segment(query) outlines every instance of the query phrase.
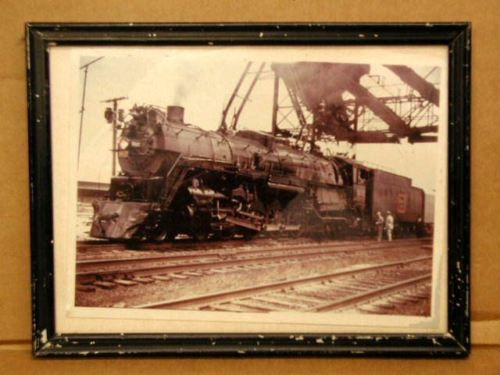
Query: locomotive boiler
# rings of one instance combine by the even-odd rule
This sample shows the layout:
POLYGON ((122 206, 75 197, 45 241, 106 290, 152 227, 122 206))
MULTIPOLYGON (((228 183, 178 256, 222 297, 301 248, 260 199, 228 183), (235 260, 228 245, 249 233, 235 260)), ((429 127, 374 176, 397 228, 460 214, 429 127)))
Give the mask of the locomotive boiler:
POLYGON ((372 231, 376 211, 392 211, 400 228, 410 231, 423 216, 425 196, 423 190, 413 187, 409 178, 374 169, 348 158, 322 155, 319 151, 306 152, 293 146, 287 139, 263 132, 240 130, 207 131, 184 122, 184 107, 170 106, 165 110, 151 106, 134 106, 129 112, 130 120, 124 122, 117 145, 117 155, 122 172, 112 178, 107 199, 95 201, 91 237, 118 240, 156 240, 173 239, 180 234, 196 239, 243 237, 249 238, 259 233, 280 232, 292 232, 307 235, 338 236, 349 231, 359 233, 372 231))

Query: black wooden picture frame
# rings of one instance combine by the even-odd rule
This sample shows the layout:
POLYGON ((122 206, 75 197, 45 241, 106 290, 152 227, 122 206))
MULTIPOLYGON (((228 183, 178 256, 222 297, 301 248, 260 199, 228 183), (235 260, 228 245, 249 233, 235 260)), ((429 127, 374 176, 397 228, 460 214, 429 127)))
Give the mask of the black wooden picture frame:
POLYGON ((75 356, 86 354, 96 356, 120 355, 181 356, 372 356, 466 357, 470 350, 470 135, 471 24, 467 23, 363 24, 111 24, 51 24, 31 23, 26 26, 30 167, 33 344, 33 352, 36 357, 75 356), (449 49, 448 191, 448 332, 444 334, 336 334, 332 338, 333 333, 315 334, 302 333, 303 340, 296 340, 289 334, 171 334, 164 332, 149 334, 59 334, 55 331, 55 304, 53 245, 54 224, 53 219, 50 84, 48 64, 48 47, 52 45, 65 46, 191 46, 208 44, 252 46, 271 45, 325 45, 329 46, 400 45, 444 45, 449 49))

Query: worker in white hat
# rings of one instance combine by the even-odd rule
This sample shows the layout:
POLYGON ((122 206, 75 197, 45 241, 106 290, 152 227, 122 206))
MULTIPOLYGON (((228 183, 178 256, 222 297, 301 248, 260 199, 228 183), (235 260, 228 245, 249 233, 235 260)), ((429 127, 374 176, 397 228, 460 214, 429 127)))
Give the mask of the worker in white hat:
POLYGON ((385 228, 387 236, 388 241, 392 241, 392 236, 394 228, 394 218, 391 212, 387 210, 387 214, 385 220, 385 228))

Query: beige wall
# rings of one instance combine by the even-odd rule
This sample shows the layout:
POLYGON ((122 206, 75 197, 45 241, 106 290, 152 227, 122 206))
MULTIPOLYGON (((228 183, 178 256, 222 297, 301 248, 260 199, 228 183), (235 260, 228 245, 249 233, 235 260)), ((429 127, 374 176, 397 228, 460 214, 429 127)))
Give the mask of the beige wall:
POLYGON ((0 87, 0 147, 2 159, 0 166, 0 201, 2 264, 0 275, 0 373, 49 373, 64 373, 69 371, 118 373, 153 372, 218 374, 249 373, 308 373, 323 374, 351 372, 361 374, 379 371, 384 373, 423 372, 431 369, 453 373, 470 373, 475 370, 491 373, 500 367, 500 237, 498 233, 500 222, 498 193, 500 186, 500 174, 495 171, 500 162, 498 95, 500 91, 500 2, 493 0, 449 0, 365 1, 361 0, 299 1, 216 1, 188 0, 175 2, 166 0, 128 1, 1 0, 0 33, 1 42, 0 87), (327 22, 384 21, 455 21, 473 22, 473 64, 472 157, 473 195, 472 269, 473 353, 467 361, 355 360, 304 359, 236 360, 71 360, 31 360, 29 347, 31 331, 29 233, 27 130, 24 22, 47 22, 118 21, 122 22, 269 21, 322 21, 327 22))

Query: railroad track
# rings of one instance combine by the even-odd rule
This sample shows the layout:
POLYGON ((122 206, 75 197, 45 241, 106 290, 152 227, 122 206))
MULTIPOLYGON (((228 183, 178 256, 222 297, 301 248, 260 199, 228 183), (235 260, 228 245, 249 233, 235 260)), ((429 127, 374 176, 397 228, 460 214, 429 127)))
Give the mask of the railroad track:
MULTIPOLYGON (((293 246, 299 244, 305 245, 308 244, 346 244, 367 243, 373 242, 373 238, 359 238, 347 240, 325 240, 319 241, 306 238, 285 238, 259 237, 249 241, 242 239, 236 239, 221 241, 211 240, 204 242, 196 242, 189 239, 183 239, 172 242, 164 242, 160 243, 150 242, 141 243, 135 242, 112 242, 101 240, 85 240, 77 241, 77 248, 79 255, 91 254, 88 256, 99 255, 103 255, 120 251, 136 251, 140 250, 188 252, 196 252, 215 249, 254 248, 276 246, 293 246)), ((394 241, 427 241, 431 243, 431 238, 402 238, 394 241)))
POLYGON ((270 283, 243 288, 239 288, 201 295, 197 295, 179 299, 155 302, 132 306, 136 308, 171 309, 184 309, 208 311, 247 312, 291 311, 322 312, 340 310, 360 306, 365 312, 390 313, 396 309, 404 311, 408 304, 425 303, 429 305, 431 276, 430 269, 431 255, 408 260, 367 265, 351 266, 331 273, 270 283), (371 310, 366 310, 366 306, 376 306, 371 310), (391 301, 389 306, 387 301, 391 301))
MULTIPOLYGON (((249 241, 242 238, 238 238, 227 240, 218 240, 212 239, 202 242, 197 241, 187 238, 178 239, 172 242, 126 242, 99 240, 83 240, 77 241, 77 250, 81 253, 103 252, 117 250, 146 250, 169 251, 197 251, 217 248, 221 249, 239 247, 249 247, 268 246, 271 244, 277 245, 295 244, 298 242, 314 242, 309 239, 284 237, 257 237, 249 241)), ((333 241, 324 241, 328 243, 333 241)))
POLYGON ((273 241, 267 240, 239 241, 210 241, 202 243, 187 241, 171 243, 164 243, 158 244, 148 243, 142 244, 138 247, 133 247, 129 244, 125 249, 125 244, 119 243, 111 243, 90 245, 89 243, 83 244, 78 244, 77 260, 81 260, 114 259, 118 256, 138 258, 141 257, 150 257, 150 254, 157 254, 154 256, 164 256, 199 257, 210 253, 215 254, 252 251, 256 250, 260 251, 276 249, 291 248, 299 246, 314 246, 338 244, 353 244, 357 242, 323 241, 325 242, 299 240, 291 241, 273 241), (136 251, 138 250, 147 250, 145 251, 136 251))
POLYGON ((278 248, 271 246, 257 249, 249 248, 240 248, 233 251, 209 251, 201 253, 177 253, 155 254, 147 256, 104 259, 86 259, 77 261, 77 284, 94 284, 101 287, 113 288, 113 281, 120 285, 129 286, 142 282, 158 280, 165 281, 212 274, 217 273, 225 273, 276 266, 283 262, 313 261, 327 260, 340 256, 339 253, 343 253, 347 256, 362 252, 369 254, 375 251, 387 251, 422 245, 422 241, 414 240, 374 243, 365 243, 345 244, 332 242, 328 244, 322 243, 289 245, 284 248, 278 248))

